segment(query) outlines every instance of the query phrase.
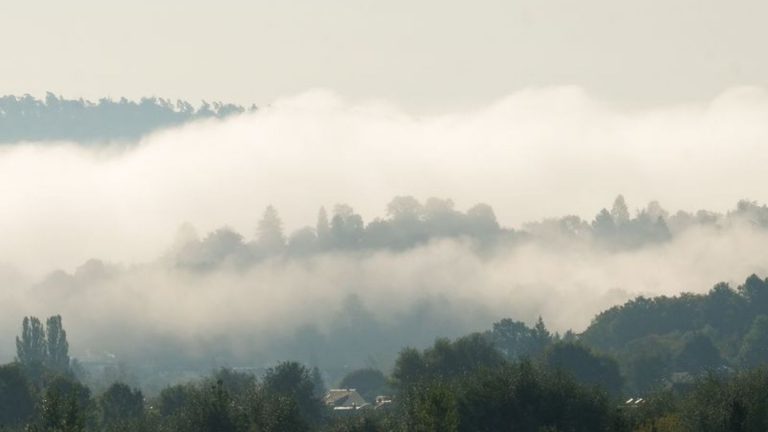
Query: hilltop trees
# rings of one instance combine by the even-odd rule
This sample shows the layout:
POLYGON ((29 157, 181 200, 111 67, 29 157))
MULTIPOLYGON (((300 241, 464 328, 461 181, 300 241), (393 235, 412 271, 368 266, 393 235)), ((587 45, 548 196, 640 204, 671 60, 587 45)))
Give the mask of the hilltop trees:
POLYGON ((196 110, 189 102, 179 101, 174 102, 161 98, 143 98, 138 101, 130 101, 124 98, 115 101, 104 97, 96 102, 83 100, 65 99, 49 92, 42 101, 30 95, 18 97, 10 95, 0 97, 0 143, 11 143, 21 141, 56 141, 71 140, 81 142, 120 140, 135 140, 148 133, 166 127, 174 126, 190 121, 207 118, 222 118, 244 112, 245 108, 229 104, 217 103, 209 104, 205 102, 196 110))
POLYGON ((617 357, 632 389, 643 392, 650 391, 664 385, 671 385, 672 376, 680 372, 694 377, 713 372, 721 373, 739 367, 748 368, 768 364, 768 320, 763 299, 768 291, 768 283, 753 274, 735 290, 725 283, 716 284, 708 294, 699 295, 686 293, 673 297, 638 298, 599 313, 578 339, 584 344, 617 357))
POLYGON ((513 360, 523 357, 532 357, 537 356, 543 352, 547 346, 553 342, 553 338, 547 329, 541 316, 533 328, 529 328, 525 323, 507 318, 493 324, 493 328, 488 336, 495 346, 498 349, 509 359, 513 360))
POLYGON ((669 240, 672 236, 666 222, 667 212, 655 201, 649 203, 646 209, 639 210, 633 219, 623 196, 618 195, 610 211, 603 209, 597 214, 591 226, 594 239, 604 246, 621 249, 638 247, 648 243, 661 243, 669 240))
MULTIPOLYGON (((374 219, 368 222, 349 205, 341 203, 334 205, 330 217, 324 206, 319 209, 315 223, 286 234, 276 208, 268 205, 257 224, 256 234, 252 241, 246 241, 242 235, 227 227, 218 228, 200 240, 193 236, 187 236, 186 241, 174 250, 176 265, 201 270, 213 269, 222 264, 243 267, 273 256, 303 256, 328 252, 348 251, 399 250, 414 248, 439 239, 453 239, 467 242, 481 250, 489 250, 498 246, 535 239, 545 242, 568 240, 610 250, 629 250, 669 241, 677 234, 694 225, 717 226, 748 218, 760 221, 768 220, 768 207, 747 206, 740 204, 743 209, 723 215, 700 211, 695 214, 680 212, 671 216, 658 202, 652 201, 646 207, 631 211, 623 196, 618 195, 610 209, 602 208, 591 221, 572 215, 525 224, 521 232, 506 228, 500 224, 492 207, 483 203, 474 204, 464 212, 456 210, 452 200, 432 197, 423 202, 411 196, 396 196, 385 206, 386 217, 374 219)), ((744 296, 750 298, 753 304, 768 309, 768 297, 758 298, 752 295, 753 288, 747 287, 744 296)), ((759 279, 754 287, 760 292, 759 279)))
POLYGON ((351 206, 344 204, 337 204, 334 208, 330 226, 331 240, 333 247, 341 249, 353 249, 359 247, 363 238, 364 230, 364 223, 362 217, 358 214, 356 214, 351 206))

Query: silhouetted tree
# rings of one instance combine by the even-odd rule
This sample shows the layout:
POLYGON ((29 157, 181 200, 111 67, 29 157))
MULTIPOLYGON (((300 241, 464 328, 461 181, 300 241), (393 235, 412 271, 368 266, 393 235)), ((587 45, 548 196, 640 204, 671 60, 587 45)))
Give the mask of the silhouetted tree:
POLYGON ((63 327, 62 323, 62 319, 60 315, 49 317, 46 324, 47 349, 46 366, 52 370, 59 372, 70 372, 70 367, 69 346, 66 332, 63 327))
POLYGON ((282 222, 278 215, 277 211, 270 204, 266 209, 262 218, 259 222, 257 230, 256 244, 261 251, 268 254, 279 253, 285 246, 285 238, 282 227, 282 222))
POLYGON ((22 365, 30 367, 38 367, 43 365, 46 361, 48 350, 46 340, 45 331, 42 324, 38 318, 34 317, 24 317, 22 325, 22 333, 21 338, 16 337, 17 359, 22 365))
POLYGON ((618 195, 614 202, 610 213, 613 220, 616 225, 619 226, 623 225, 629 222, 630 218, 630 214, 626 203, 623 195, 618 195))

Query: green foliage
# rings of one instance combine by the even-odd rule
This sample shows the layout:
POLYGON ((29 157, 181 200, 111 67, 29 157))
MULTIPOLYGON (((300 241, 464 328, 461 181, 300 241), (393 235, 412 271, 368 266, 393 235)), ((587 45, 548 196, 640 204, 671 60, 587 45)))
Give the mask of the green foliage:
POLYGON ((396 430, 392 416, 387 416, 381 412, 367 411, 358 415, 338 417, 332 418, 323 430, 329 432, 387 432, 396 430))
POLYGON ((539 319, 533 328, 529 328, 525 323, 509 319, 505 319, 493 324, 493 328, 490 334, 490 338, 496 347, 505 355, 507 359, 518 359, 524 357, 535 357, 542 353, 552 341, 551 335, 544 324, 543 320, 540 316, 539 319))
MULTIPOLYGON (((324 389, 320 370, 287 361, 267 370, 263 378, 229 369, 220 369, 198 382, 166 388, 145 406, 142 393, 124 384, 114 383, 93 403, 89 389, 76 381, 70 370, 66 335, 59 316, 48 318, 46 328, 34 317, 25 318, 17 345, 18 363, 0 367, 0 426, 39 431, 211 431, 232 432, 525 431, 768 431, 768 368, 734 371, 726 366, 758 367, 768 361, 768 283, 753 275, 736 290, 719 283, 708 294, 636 299, 599 314, 583 334, 568 333, 567 341, 549 333, 541 317, 533 327, 508 319, 495 323, 491 331, 451 340, 439 339, 423 351, 406 347, 397 358, 390 381, 395 387, 394 402, 380 410, 334 411, 324 407, 320 399, 324 389), (623 391, 621 368, 628 380, 627 395, 643 397, 646 402, 626 404, 614 397, 623 391), (677 378, 687 382, 686 386, 675 385, 677 378)), ((389 384, 381 370, 361 369, 348 374, 339 385, 356 389, 370 401, 389 384)), ((392 207, 398 224, 426 219, 427 208, 414 207, 411 200, 401 200, 392 207)), ((344 317, 354 323, 376 324, 354 297, 344 317)), ((489 216, 478 208, 476 217, 489 216)), ((349 335, 364 337, 366 330, 349 335)))
POLYGON ((35 406, 35 396, 33 393, 31 385, 22 368, 18 363, 13 363, 0 366, 0 425, 15 426, 22 424, 34 414, 35 406))
POLYGON ((296 399, 282 395, 270 397, 263 406, 259 419, 256 424, 260 424, 264 432, 305 432, 311 429, 305 414, 296 399))
POLYGON ((610 430, 614 420, 614 410, 609 400, 598 390, 581 386, 567 376, 535 367, 532 363, 525 361, 520 363, 481 371, 462 381, 459 389, 458 408, 461 431, 533 431, 544 430, 593 431, 610 430))
POLYGON ((49 432, 81 432, 85 431, 92 408, 89 389, 81 384, 64 377, 57 377, 50 382, 44 392, 40 404, 40 412, 36 422, 30 427, 32 431, 49 432))
POLYGON ((699 373, 708 370, 715 369, 723 364, 723 360, 718 349, 715 347, 710 338, 703 334, 698 332, 692 334, 687 337, 681 350, 677 355, 675 359, 675 363, 678 369, 695 373, 699 373))
POLYGON ((617 362, 613 358, 593 352, 590 348, 578 343, 557 343, 550 347, 545 354, 544 362, 550 368, 564 371, 571 375, 580 383, 591 386, 598 386, 615 396, 621 393, 623 382, 617 362))
MULTIPOLYGON (((321 400, 316 396, 315 387, 308 369, 304 366, 295 362, 283 362, 272 368, 268 369, 263 379, 262 390, 267 398, 281 398, 295 402, 297 411, 300 415, 304 423, 311 425, 319 424, 323 411, 321 400)), ((285 408, 285 402, 278 407, 278 411, 282 413, 285 408)))
POLYGON ((192 432, 237 432, 245 429, 243 425, 245 420, 244 415, 233 402, 232 396, 226 390, 222 382, 218 380, 216 384, 203 386, 195 394, 185 412, 185 416, 180 419, 184 430, 192 432))
POLYGON ((456 392, 456 387, 445 383, 441 380, 435 380, 430 382, 421 384, 410 388, 402 394, 404 409, 404 422, 406 430, 417 432, 451 432, 458 431, 459 421, 456 392))
POLYGON ((714 375, 709 375, 699 380, 691 393, 683 403, 682 414, 687 430, 692 431, 710 432, 719 431, 764 431, 768 426, 768 394, 764 391, 768 383, 768 370, 761 368, 746 372, 739 373, 732 377, 722 377, 714 375))
POLYGON ((397 417, 402 419, 403 431, 530 431, 552 430, 575 431, 603 431, 616 430, 617 419, 614 407, 608 398, 599 390, 582 386, 568 376, 540 368, 529 361, 476 370, 469 374, 451 379, 436 378, 410 387, 399 395, 397 417))
POLYGON ((195 388, 190 385, 174 385, 163 389, 160 393, 157 399, 158 411, 161 416, 168 417, 181 415, 183 409, 191 403, 191 399, 195 397, 195 388))
POLYGON ((237 399, 243 399, 256 389, 257 383, 256 377, 252 374, 244 372, 240 372, 227 368, 221 368, 214 372, 212 377, 207 380, 209 386, 213 386, 219 383, 228 394, 237 399))
POLYGON ((693 375, 730 365, 754 366, 768 360, 768 352, 764 348, 768 339, 768 321, 757 317, 768 314, 768 282, 753 275, 735 290, 723 283, 715 285, 707 295, 683 294, 676 297, 637 298, 622 305, 611 308, 597 315, 579 340, 589 346, 616 356, 620 361, 633 391, 645 392, 658 387, 675 372, 685 372, 693 375))
POLYGON ((138 425, 144 420, 144 398, 142 392, 137 389, 132 389, 128 386, 122 383, 114 383, 100 396, 98 403, 100 414, 101 425, 104 430, 123 430, 136 429, 138 425))
POLYGON ((768 315, 759 315, 754 320, 750 329, 744 338, 739 354, 740 363, 745 366, 752 367, 768 363, 768 315))
POLYGON ((759 314, 763 314, 768 313, 768 281, 762 280, 754 274, 747 278, 747 279, 743 285, 739 287, 739 291, 747 300, 752 311, 759 314))
POLYGON ((396 361, 392 377, 393 382, 398 388, 402 389, 417 383, 438 378, 453 378, 463 376, 483 368, 492 368, 502 365, 504 360, 500 352, 480 334, 473 334, 458 339, 453 342, 446 339, 438 339, 431 348, 428 348, 421 353, 416 350, 408 348, 403 350, 396 361))
POLYGON ((628 380, 631 384, 633 394, 642 395, 658 389, 663 385, 665 377, 669 374, 668 360, 661 355, 650 353, 643 353, 631 358, 626 366, 628 373, 628 380))

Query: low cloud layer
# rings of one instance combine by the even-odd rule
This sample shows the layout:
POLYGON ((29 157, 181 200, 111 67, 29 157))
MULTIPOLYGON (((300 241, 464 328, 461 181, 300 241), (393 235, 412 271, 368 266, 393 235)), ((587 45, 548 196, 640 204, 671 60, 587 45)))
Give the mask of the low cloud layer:
POLYGON ((682 292, 705 292, 717 281, 741 282, 750 273, 766 274, 768 230, 746 223, 720 227, 692 227, 669 241, 624 251, 610 251, 587 242, 524 241, 481 252, 471 240, 443 239, 403 251, 362 251, 330 252, 304 257, 276 257, 239 270, 228 266, 201 272, 177 267, 164 260, 135 267, 90 261, 71 273, 55 272, 39 281, 24 281, 5 272, 2 296, 3 312, 0 354, 7 359, 13 356, 13 340, 22 314, 44 316, 62 313, 77 357, 93 360, 112 352, 129 362, 192 362, 196 365, 260 365, 291 357, 328 366, 344 363, 360 366, 373 359, 386 368, 402 345, 425 345, 438 336, 454 337, 472 331, 483 331, 499 318, 510 317, 531 323, 541 314, 552 330, 584 330, 595 313, 639 295, 673 295, 682 292))
POLYGON ((384 214, 384 203, 396 195, 451 197, 461 209, 482 201, 493 205, 501 223, 508 226, 535 219, 574 213, 588 218, 620 192, 638 204, 657 199, 668 208, 726 210, 741 198, 768 201, 765 188, 768 154, 762 149, 768 138, 768 97, 763 90, 746 88, 728 91, 706 105, 678 106, 631 112, 617 111, 591 98, 578 88, 554 88, 515 93, 482 110, 430 117, 413 117, 383 103, 352 105, 328 92, 314 92, 277 101, 273 106, 225 121, 203 122, 155 134, 132 148, 84 148, 73 143, 16 145, 0 148, 0 195, 3 199, 0 223, 4 238, 0 262, 44 272, 56 267, 71 269, 93 256, 124 263, 155 258, 170 241, 181 222, 188 222, 204 232, 226 224, 248 235, 268 203, 275 206, 291 230, 313 220, 320 206, 347 202, 368 220, 384 214))
POLYGON ((704 291, 720 280, 739 281, 752 272, 766 273, 765 230, 748 222, 716 226, 694 226, 676 234, 672 240, 619 251, 597 247, 590 242, 521 240, 479 252, 470 239, 439 239, 408 250, 323 253, 301 258, 272 258, 243 269, 220 268, 202 273, 175 268, 165 258, 181 223, 187 222, 203 233, 228 225, 250 238, 267 204, 275 205, 289 231, 314 223, 319 206, 348 203, 368 221, 384 216, 387 200, 399 195, 451 197, 462 210, 480 201, 493 205, 500 224, 517 229, 527 221, 576 213, 589 221, 620 192, 639 205, 657 199, 671 209, 729 210, 741 197, 767 202, 768 154, 761 149, 768 141, 768 94, 756 88, 733 89, 704 105, 677 106, 630 112, 613 109, 574 87, 521 91, 478 111, 416 118, 384 103, 350 104, 331 93, 319 91, 277 101, 273 106, 222 121, 204 121, 154 134, 133 146, 84 147, 75 143, 20 144, 0 148, 0 233, 0 301, 4 306, 0 355, 12 356, 12 339, 23 315, 62 313, 77 355, 88 349, 117 351, 128 342, 173 340, 192 352, 217 340, 234 352, 232 358, 273 360, 265 351, 292 353, 291 341, 305 324, 324 334, 332 334, 350 308, 372 316, 379 327, 414 323, 414 317, 427 317, 433 324, 409 341, 392 341, 392 347, 429 340, 438 332, 448 335, 487 328, 493 320, 507 316, 529 321, 541 314, 554 330, 583 329, 594 313, 636 295, 704 291))

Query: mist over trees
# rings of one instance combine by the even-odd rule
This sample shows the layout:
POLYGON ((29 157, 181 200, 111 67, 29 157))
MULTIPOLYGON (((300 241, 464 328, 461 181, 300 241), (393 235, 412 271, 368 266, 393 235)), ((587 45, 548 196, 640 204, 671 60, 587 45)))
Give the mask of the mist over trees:
POLYGON ((300 257, 319 253, 386 249, 397 251, 415 247, 439 238, 468 238, 476 240, 483 246, 490 246, 497 242, 515 239, 513 231, 500 227, 492 208, 485 204, 478 204, 465 212, 455 211, 453 201, 434 198, 429 199, 423 205, 412 196, 395 197, 387 207, 388 218, 374 220, 365 225, 361 215, 357 214, 351 206, 344 204, 334 205, 330 218, 324 207, 319 210, 315 227, 307 226, 286 236, 277 210, 270 205, 256 225, 255 237, 247 241, 243 235, 225 227, 216 230, 199 239, 196 233, 186 228, 180 233, 173 258, 177 265, 189 268, 206 269, 214 268, 220 264, 246 265, 272 256, 300 257))
POLYGON ((69 346, 66 332, 63 328, 61 316, 57 315, 47 318, 45 328, 37 317, 23 317, 21 337, 16 337, 16 359, 28 372, 30 377, 39 381, 44 370, 48 370, 58 373, 67 373, 71 372, 70 365, 69 346))
MULTIPOLYGON (((169 370, 162 382, 171 382, 206 369, 210 364, 261 367, 286 358, 304 361, 321 368, 335 381, 354 370, 367 367, 385 368, 394 364, 396 351, 404 345, 422 349, 439 337, 456 338, 468 332, 489 330, 491 340, 508 360, 544 355, 552 341, 575 342, 582 327, 564 327, 562 313, 582 310, 580 304, 561 305, 552 287, 534 282, 515 284, 517 274, 497 286, 503 294, 484 297, 488 282, 483 279, 454 280, 455 272, 446 271, 445 262, 454 267, 470 263, 470 271, 487 271, 501 265, 504 272, 511 261, 497 259, 530 250, 574 250, 576 258, 585 251, 598 257, 633 256, 638 250, 652 253, 693 231, 726 232, 737 225, 760 231, 768 225, 768 207, 742 200, 733 211, 723 214, 708 212, 670 214, 656 202, 634 211, 621 196, 589 221, 573 216, 530 223, 518 229, 500 226, 490 205, 478 204, 462 212, 449 199, 431 198, 424 201, 401 195, 386 205, 387 217, 366 222, 351 206, 342 204, 319 210, 309 225, 287 234, 277 208, 268 207, 246 235, 225 227, 200 236, 188 225, 180 229, 174 246, 159 260, 129 265, 90 260, 73 272, 56 271, 28 288, 28 298, 68 304, 67 314, 103 314, 104 327, 80 329, 89 361, 108 365, 102 375, 120 376, 131 385, 151 385, 157 370, 169 370), (138 348, 128 351, 110 336, 118 328, 125 340, 134 340, 138 348), (562 334, 555 335, 536 317, 548 318, 562 334), (145 314, 148 307, 156 308, 148 320, 133 320, 135 313, 145 314), (414 269, 406 277, 392 273, 393 268, 414 269), (199 313, 213 303, 218 305, 212 314, 199 313), (84 304, 100 304, 82 313, 79 307, 84 304), (445 261, 433 261, 433 257, 448 253, 445 261), (196 338, 179 336, 191 330, 196 338), (427 264, 411 265, 416 258, 427 264), (188 331, 184 321, 194 326, 188 331)), ((668 357, 676 357, 679 364, 694 365, 708 342, 684 331, 685 337, 675 341, 676 350, 633 358, 630 380, 646 383, 670 371, 657 365, 668 357)), ((740 336, 752 328, 751 342, 723 354, 729 362, 740 356, 748 360, 760 355, 761 321, 749 322, 749 327, 739 327, 740 336)), ((746 315, 736 307, 730 312, 735 319, 722 317, 711 326, 733 326, 746 315)), ((717 291, 722 303, 740 305, 746 298, 721 289, 717 291)), ((637 295, 631 291, 601 300, 609 305, 637 295)), ((701 357, 701 370, 719 361, 717 356, 701 357)), ((603 344, 628 337, 608 335, 601 338, 603 344)), ((56 346, 56 324, 47 333, 56 346)), ((760 299, 760 292, 747 288, 750 298, 760 299)), ((30 354, 36 352, 31 333, 29 338, 30 354)), ((582 313, 585 322, 596 308, 582 313)), ((659 318, 650 324, 657 326, 666 321, 659 318)), ((606 346, 595 343, 589 346, 607 350, 606 346)), ((675 286, 675 293, 687 287, 675 286)), ((583 303, 595 297, 585 295, 583 303)))
MULTIPOLYGON (((637 395, 663 387, 684 372, 694 378, 713 368, 761 365, 766 321, 759 312, 765 296, 759 282, 750 281, 737 290, 718 285, 705 300, 685 294, 655 315, 655 304, 666 304, 664 298, 640 297, 628 303, 614 321, 609 309, 589 326, 564 327, 562 314, 578 312, 586 319, 596 311, 565 303, 552 288, 531 278, 518 285, 514 281, 526 277, 505 258, 532 250, 573 250, 576 257, 585 252, 602 259, 655 253, 698 231, 728 234, 735 227, 747 226, 751 234, 767 227, 767 207, 743 200, 730 212, 669 213, 656 203, 634 210, 621 196, 590 220, 570 216, 531 223, 515 229, 498 224, 492 206, 481 204, 460 211, 449 199, 394 198, 387 206, 387 217, 366 221, 349 204, 321 208, 305 227, 287 233, 277 208, 270 207, 242 234, 227 227, 199 236, 191 226, 183 226, 171 251, 155 261, 126 265, 92 259, 73 272, 58 271, 18 292, 43 305, 64 305, 63 315, 76 317, 80 342, 78 367, 70 361, 70 368, 95 392, 104 392, 115 379, 154 395, 170 384, 198 377, 214 366, 242 367, 257 374, 281 360, 296 360, 323 371, 313 377, 333 386, 358 369, 376 369, 389 375, 404 345, 420 353, 411 364, 416 371, 440 359, 461 356, 442 345, 430 349, 436 338, 474 346, 480 341, 461 337, 475 331, 507 362, 532 359, 569 371, 580 385, 599 384, 615 394, 618 387, 637 395), (513 274, 495 286, 481 278, 460 279, 446 264, 462 272, 470 271, 513 274), (103 325, 92 327, 79 316, 99 316, 103 325), (693 312, 684 309, 693 297, 705 305, 693 312), (637 304, 639 318, 626 320, 637 304), (413 269, 411 273, 397 274, 399 268, 413 269), (484 298, 489 289, 499 290, 484 298)), ((30 318, 19 338, 24 358, 43 358, 47 368, 63 370, 67 337, 58 331, 60 321, 35 322, 30 318)), ((560 283, 561 254, 557 251, 555 265, 531 270, 552 272, 553 283, 560 283)), ((603 298, 608 306, 637 296, 637 290, 603 298)), ((592 302, 589 285, 583 285, 576 301, 592 302)), ((676 285, 675 292, 707 287, 676 285)), ((438 374, 452 376, 448 366, 438 374)))
POLYGON ((286 234, 277 209, 269 205, 260 221, 256 221, 255 236, 249 238, 227 227, 222 227, 200 238, 193 228, 186 226, 180 231, 175 249, 170 257, 177 266, 200 270, 213 269, 223 264, 238 267, 246 267, 267 258, 276 256, 297 257, 333 252, 390 250, 395 251, 407 250, 440 239, 469 239, 481 250, 537 242, 545 244, 584 244, 612 251, 624 251, 667 242, 693 227, 725 228, 735 224, 746 224, 768 229, 768 207, 744 200, 739 202, 734 210, 724 214, 701 210, 695 213, 680 211, 671 215, 656 201, 631 212, 623 196, 619 195, 609 209, 601 209, 590 222, 574 215, 524 224, 520 230, 500 226, 491 205, 480 203, 463 212, 456 209, 452 200, 431 197, 423 203, 411 196, 397 196, 387 206, 387 216, 367 222, 348 204, 336 204, 329 215, 324 206, 319 209, 316 223, 286 234))
POLYGON ((203 102, 198 108, 185 101, 172 101, 161 98, 143 98, 137 102, 122 98, 118 100, 103 98, 95 102, 81 99, 66 99, 49 92, 44 99, 38 99, 30 95, 18 96, 8 95, 0 97, 0 144, 36 141, 71 141, 85 143, 116 141, 132 141, 159 129, 175 126, 191 121, 209 118, 222 118, 247 111, 244 107, 217 102, 203 102))
POLYGON ((358 431, 503 431, 524 430, 633 432, 760 431, 768 421, 764 388, 768 381, 768 358, 761 347, 768 308, 768 280, 752 275, 734 290, 720 282, 706 295, 683 294, 677 297, 639 298, 598 314, 589 329, 580 334, 549 332, 542 317, 532 327, 508 317, 494 324, 491 329, 453 339, 439 338, 423 349, 408 347, 398 349, 393 367, 382 370, 370 367, 352 371, 329 387, 359 388, 363 405, 344 408, 326 397, 322 369, 293 361, 282 361, 259 372, 220 368, 192 381, 169 385, 150 395, 117 379, 109 382, 96 392, 71 370, 56 370, 56 363, 37 359, 59 349, 66 358, 66 335, 60 315, 48 318, 46 329, 36 317, 23 319, 16 362, 0 366, 0 420, 5 431, 152 431, 181 430, 208 432, 271 431, 321 432, 358 431), (646 342, 641 353, 626 355, 639 340, 651 337, 661 343, 655 348, 646 342), (734 306, 743 317, 741 322, 726 328, 722 318, 734 316, 734 306), (662 372, 656 376, 641 368, 658 367, 662 372), (655 353, 661 355, 654 363, 646 359, 655 353), (603 340, 607 328, 616 337, 603 340), (732 301, 720 302, 727 295, 732 301))

